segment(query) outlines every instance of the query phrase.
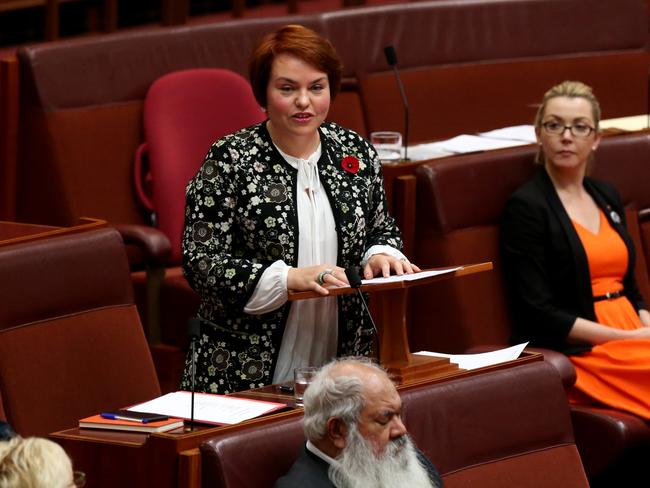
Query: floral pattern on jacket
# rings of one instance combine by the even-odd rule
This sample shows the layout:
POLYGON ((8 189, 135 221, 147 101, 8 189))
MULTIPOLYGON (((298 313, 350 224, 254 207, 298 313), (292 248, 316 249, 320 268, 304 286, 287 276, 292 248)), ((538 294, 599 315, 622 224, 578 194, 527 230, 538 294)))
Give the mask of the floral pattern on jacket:
MULTIPOLYGON (((188 185, 183 246, 184 273, 191 285, 202 297, 198 315, 204 319, 196 355, 196 391, 225 393, 263 386, 271 383, 290 303, 271 312, 259 315, 245 314, 243 310, 265 269, 279 259, 291 266, 297 266, 298 225, 296 202, 297 171, 283 159, 273 144, 263 122, 220 139, 212 145, 201 168, 188 185)), ((387 212, 381 169, 374 148, 358 134, 332 123, 323 123, 320 128, 322 155, 318 163, 319 177, 327 193, 336 223, 338 242, 337 264, 342 267, 359 266, 363 255, 372 245, 389 245, 400 249, 401 241, 394 220, 387 212), (340 163, 346 156, 354 156, 360 163, 355 174, 345 170, 340 163)), ((372 346, 373 330, 356 294, 339 297, 338 355, 368 355, 372 346)), ((191 380, 188 355, 182 387, 190 388, 191 380)))

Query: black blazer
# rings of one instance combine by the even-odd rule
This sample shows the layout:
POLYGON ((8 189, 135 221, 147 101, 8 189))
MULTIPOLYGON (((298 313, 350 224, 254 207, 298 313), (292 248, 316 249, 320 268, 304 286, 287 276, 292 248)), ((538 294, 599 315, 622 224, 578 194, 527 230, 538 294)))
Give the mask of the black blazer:
MULTIPOLYGON (((578 235, 546 171, 542 168, 531 180, 516 191, 507 202, 501 225, 501 251, 506 282, 515 322, 513 340, 519 342, 529 340, 532 345, 554 349, 570 355, 590 350, 591 345, 567 342, 567 336, 576 319, 580 317, 596 321, 587 257, 578 235)), ((625 228, 625 215, 623 206, 616 190, 610 184, 585 177, 584 182, 585 188, 604 212, 609 222, 622 238, 628 250, 629 262, 624 281, 624 293, 637 310, 646 308, 634 278, 635 251, 630 237, 625 228)))

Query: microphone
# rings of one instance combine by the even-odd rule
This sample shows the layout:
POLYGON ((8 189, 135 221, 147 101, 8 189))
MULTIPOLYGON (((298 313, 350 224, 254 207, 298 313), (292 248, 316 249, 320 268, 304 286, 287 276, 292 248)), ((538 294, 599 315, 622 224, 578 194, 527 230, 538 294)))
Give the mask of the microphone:
POLYGON ((188 333, 191 343, 191 406, 190 427, 190 431, 193 431, 194 427, 194 406, 195 384, 196 363, 195 358, 195 350, 196 340, 199 338, 200 334, 201 319, 197 317, 191 317, 188 321, 188 333))
POLYGON ((394 46, 390 45, 384 48, 384 52, 388 65, 391 66, 395 75, 402 101, 404 114, 404 136, 403 140, 404 150, 404 160, 408 162, 408 153, 407 155, 408 147, 409 125, 409 112, 408 103, 404 87, 401 80, 397 65, 397 55, 394 46))
POLYGON ((647 109, 648 113, 647 114, 647 128, 650 128, 650 71, 649 69, 647 84, 647 93, 646 91, 647 99, 646 101, 647 105, 647 109))
MULTIPOLYGON (((369 308, 365 300, 363 293, 360 288, 362 281, 360 275, 355 267, 345 268, 345 273, 349 283, 352 288, 356 289, 361 300, 366 313, 369 318, 373 328, 376 341, 375 341, 377 345, 379 342, 379 335, 378 330, 370 312, 369 308)), ((376 347, 376 358, 379 363, 380 361, 380 347, 376 347)))

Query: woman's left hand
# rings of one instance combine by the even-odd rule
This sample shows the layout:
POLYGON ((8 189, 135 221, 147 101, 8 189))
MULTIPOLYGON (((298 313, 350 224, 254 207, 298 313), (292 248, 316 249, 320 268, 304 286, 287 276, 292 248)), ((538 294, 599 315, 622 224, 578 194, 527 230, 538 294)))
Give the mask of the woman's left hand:
POLYGON ((366 279, 370 279, 376 276, 380 276, 387 277, 391 275, 391 269, 395 275, 411 274, 420 271, 420 268, 406 260, 397 258, 386 254, 376 254, 370 257, 363 271, 364 277, 366 279))

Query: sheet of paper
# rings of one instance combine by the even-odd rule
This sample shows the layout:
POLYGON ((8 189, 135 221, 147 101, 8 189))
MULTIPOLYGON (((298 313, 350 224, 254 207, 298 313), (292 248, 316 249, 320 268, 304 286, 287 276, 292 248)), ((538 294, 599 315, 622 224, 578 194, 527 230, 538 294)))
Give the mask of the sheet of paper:
POLYGON ((409 145, 407 157, 412 161, 424 161, 452 155, 453 153, 442 149, 435 144, 437 143, 424 143, 426 144, 409 145))
POLYGON ((529 143, 536 143, 536 137, 533 125, 519 125, 515 126, 507 127, 480 133, 479 136, 494 139, 501 139, 517 141, 525 141, 529 143))
POLYGON ((600 128, 605 129, 614 128, 629 131, 638 131, 650 127, 650 117, 646 114, 602 120, 600 122, 600 128))
MULTIPOLYGON (((196 421, 218 424, 233 424, 257 417, 266 413, 287 406, 279 403, 252 400, 227 396, 201 393, 196 393, 194 401, 194 417, 196 421)), ((191 419, 191 392, 177 391, 162 396, 147 402, 130 407, 128 410, 160 414, 178 418, 191 419)))
POLYGON ((432 143, 433 146, 442 150, 457 154, 485 151, 530 144, 530 142, 500 139, 495 139, 473 135, 460 135, 453 138, 443 141, 432 143))
POLYGON ((425 351, 421 351, 414 354, 429 356, 449 358, 451 363, 458 364, 459 368, 470 370, 493 365, 512 360, 517 359, 528 344, 528 342, 498 350, 484 353, 474 354, 448 354, 425 351))
POLYGON ((395 275, 387 277, 378 277, 370 279, 363 279, 361 284, 376 284, 406 281, 413 281, 443 274, 451 273, 462 268, 462 266, 455 267, 438 270, 423 271, 417 273, 401 275, 395 275))

